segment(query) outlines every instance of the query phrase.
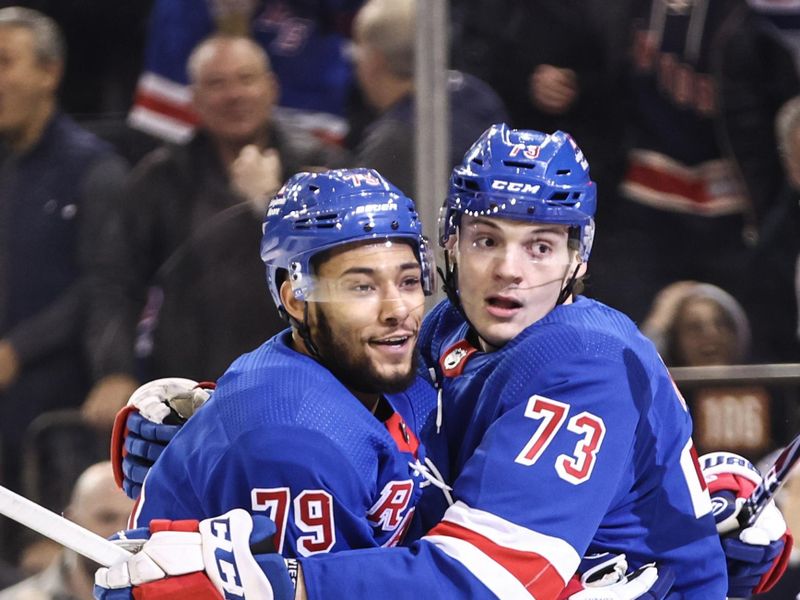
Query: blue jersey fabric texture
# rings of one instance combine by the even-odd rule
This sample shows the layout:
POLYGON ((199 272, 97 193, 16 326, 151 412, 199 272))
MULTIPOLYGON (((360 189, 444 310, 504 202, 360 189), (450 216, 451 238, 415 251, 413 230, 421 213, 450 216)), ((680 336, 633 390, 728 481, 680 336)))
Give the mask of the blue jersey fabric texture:
POLYGON ((410 526, 424 479, 410 464, 425 460, 424 447, 414 448, 414 432, 420 431, 435 402, 429 384, 420 378, 407 392, 386 398, 394 412, 382 423, 325 368, 287 346, 291 333, 287 330, 235 361, 219 381, 212 398, 174 437, 146 478, 140 500, 134 512, 135 526, 146 525, 153 518, 200 519, 216 516, 236 507, 272 518, 278 525, 280 551, 286 556, 307 556, 314 553, 397 544, 410 526))
POLYGON ((560 306, 494 353, 465 353, 468 328, 463 318, 447 301, 439 304, 426 319, 419 342, 424 358, 434 369, 443 393, 443 427, 438 439, 422 436, 430 452, 449 455, 445 469, 454 482, 455 505, 446 511, 443 522, 411 547, 318 556, 302 562, 310 600, 328 598, 333 591, 345 597, 420 598, 555 598, 583 555, 593 552, 625 553, 632 567, 652 561, 672 569, 677 578, 669 599, 723 600, 727 590, 725 560, 710 512, 710 501, 692 455, 690 416, 657 352, 626 316, 593 300, 578 296, 572 304, 560 306))

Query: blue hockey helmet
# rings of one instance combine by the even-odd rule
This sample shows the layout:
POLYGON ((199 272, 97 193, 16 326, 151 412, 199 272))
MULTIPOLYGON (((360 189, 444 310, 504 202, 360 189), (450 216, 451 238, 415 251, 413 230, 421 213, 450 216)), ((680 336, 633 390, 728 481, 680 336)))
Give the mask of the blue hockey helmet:
POLYGON ((560 130, 548 135, 537 131, 509 129, 505 124, 496 124, 487 129, 466 154, 462 163, 454 168, 450 180, 449 191, 440 216, 440 243, 443 247, 451 235, 455 234, 462 214, 566 225, 571 229, 571 237, 577 240, 581 261, 589 260, 594 234, 594 217, 596 209, 596 186, 589 176, 589 166, 582 152, 570 136, 560 130))
POLYGON ((319 173, 299 173, 291 177, 270 201, 264 222, 260 253, 266 268, 268 285, 276 306, 281 310, 279 270, 286 270, 296 298, 306 300, 312 291, 311 262, 316 255, 335 247, 361 241, 400 239, 409 241, 420 260, 424 294, 431 295, 433 287, 433 262, 432 253, 422 233, 422 225, 413 201, 374 170, 360 168, 335 170, 319 173))

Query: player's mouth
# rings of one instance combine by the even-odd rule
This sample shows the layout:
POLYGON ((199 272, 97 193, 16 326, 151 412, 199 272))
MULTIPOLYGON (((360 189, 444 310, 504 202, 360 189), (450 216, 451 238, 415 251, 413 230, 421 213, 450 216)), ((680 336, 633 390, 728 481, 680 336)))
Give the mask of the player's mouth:
POLYGON ((385 355, 405 355, 412 347, 416 338, 416 334, 409 332, 396 332, 390 335, 377 338, 373 338, 369 340, 369 345, 385 355))
POLYGON ((486 297, 486 309, 489 314, 497 318, 506 319, 513 317, 522 309, 523 305, 519 300, 512 296, 499 294, 486 297))

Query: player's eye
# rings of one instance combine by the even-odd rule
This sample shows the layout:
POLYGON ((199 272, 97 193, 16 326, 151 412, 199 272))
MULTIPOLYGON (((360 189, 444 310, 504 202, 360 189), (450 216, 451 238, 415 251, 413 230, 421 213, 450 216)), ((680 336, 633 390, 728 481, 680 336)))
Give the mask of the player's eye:
POLYGON ((368 293, 376 289, 374 285, 370 283, 356 283, 351 285, 349 289, 354 292, 363 294, 368 293))
POLYGON ((421 283, 421 278, 418 276, 410 276, 403 278, 401 286, 406 289, 412 289, 418 287, 421 283))
POLYGON ((472 245, 477 248, 482 249, 486 249, 493 248, 497 246, 497 242, 492 238, 488 236, 478 236, 473 240, 472 245))
POLYGON ((543 260, 552 258, 555 254, 557 241, 552 239, 548 236, 536 236, 531 238, 525 243, 523 245, 525 250, 532 260, 543 260))

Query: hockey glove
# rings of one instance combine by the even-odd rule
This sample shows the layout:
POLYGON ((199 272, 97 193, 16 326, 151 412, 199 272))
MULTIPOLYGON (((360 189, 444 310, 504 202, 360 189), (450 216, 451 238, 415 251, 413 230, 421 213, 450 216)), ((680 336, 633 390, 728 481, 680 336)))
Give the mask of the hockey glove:
POLYGON ((792 536, 779 510, 771 500, 752 526, 741 529, 737 519, 745 500, 762 479, 759 472, 749 461, 738 455, 725 452, 712 452, 699 458, 712 500, 712 508, 728 564, 728 597, 741 598, 765 592, 772 588, 786 569, 793 542, 792 536))
POLYGON ((657 568, 654 564, 647 564, 629 573, 625 554, 616 555, 603 553, 584 557, 579 568, 581 576, 572 580, 559 598, 566 600, 660 600, 666 597, 674 581, 674 576, 669 569, 661 567, 657 568))
POLYGON ((168 443, 181 427, 210 397, 214 383, 198 383, 192 380, 179 378, 165 378, 149 382, 139 387, 132 395, 127 404, 116 416, 111 438, 111 460, 116 482, 132 500, 138 499, 145 476, 168 443))
POLYGON ((128 530, 115 541, 135 554, 117 565, 98 569, 95 574, 94 598, 101 600, 217 600, 230 597, 259 600, 293 600, 295 583, 289 572, 296 573, 296 561, 284 561, 282 556, 271 550, 275 524, 264 516, 252 516, 243 509, 234 509, 223 515, 198 522, 193 520, 179 521, 151 520, 150 527, 128 530), (257 547, 264 549, 265 553, 258 553, 257 547))

